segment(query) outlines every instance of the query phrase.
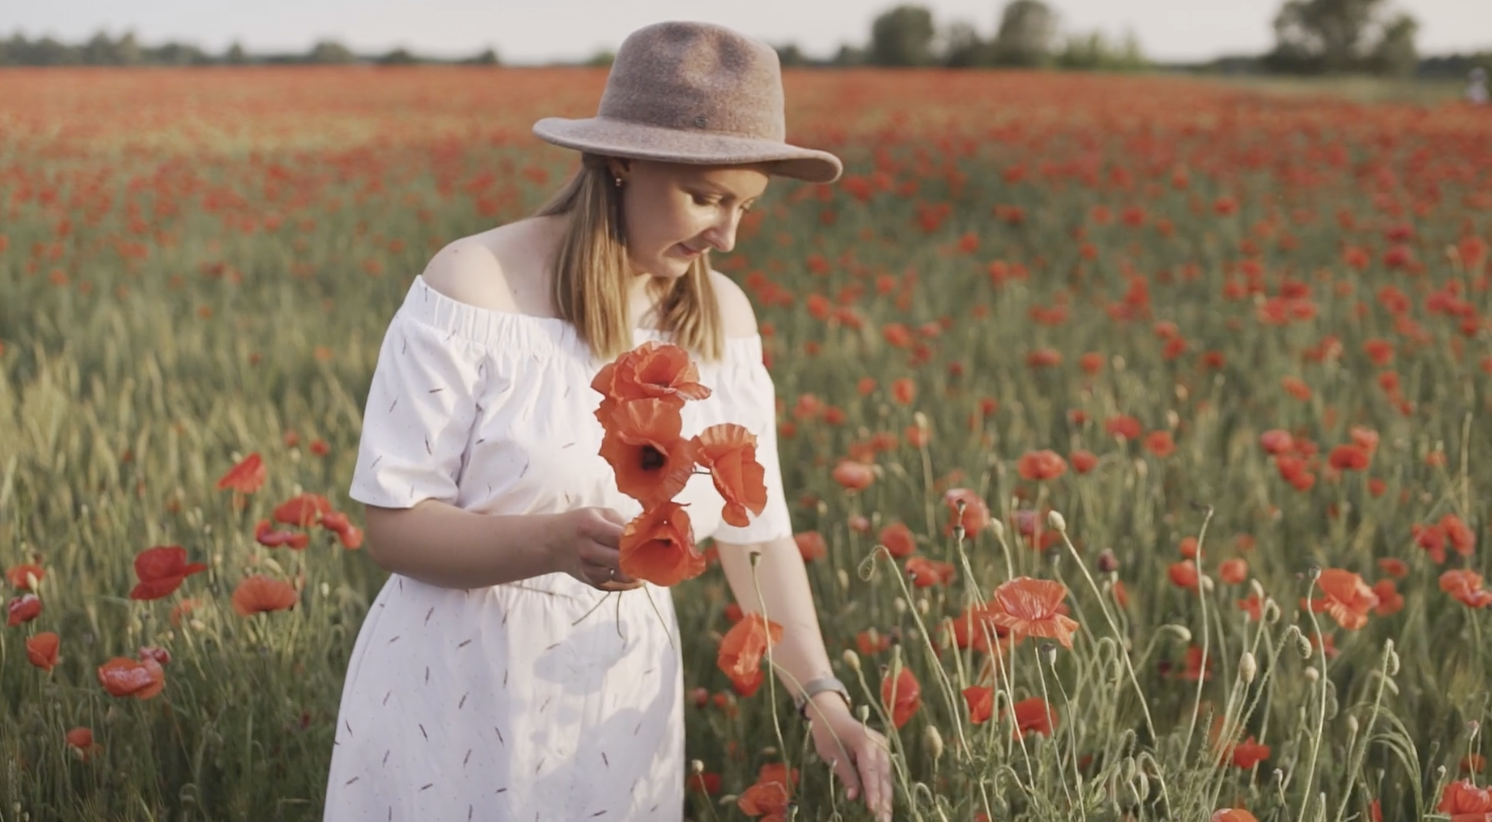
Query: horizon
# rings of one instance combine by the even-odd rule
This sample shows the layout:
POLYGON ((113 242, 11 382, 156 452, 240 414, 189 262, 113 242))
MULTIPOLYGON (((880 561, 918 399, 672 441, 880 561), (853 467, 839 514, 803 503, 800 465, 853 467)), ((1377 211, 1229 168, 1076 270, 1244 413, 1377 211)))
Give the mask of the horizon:
MULTIPOLYGON (((614 51, 630 31, 666 19, 699 20, 729 26, 778 46, 796 45, 808 59, 827 60, 842 46, 862 46, 869 41, 871 20, 897 3, 862 0, 828 0, 806 8, 792 0, 759 0, 749 8, 673 0, 634 0, 622 6, 588 0, 550 0, 544 7, 483 8, 467 0, 434 0, 418 9, 388 0, 367 0, 352 19, 324 0, 265 0, 251 8, 211 9, 182 0, 140 0, 126 8, 98 0, 60 0, 51 4, 32 4, 12 13, 9 30, 0 30, 0 37, 52 38, 72 46, 103 32, 114 39, 132 31, 141 46, 156 47, 171 41, 220 55, 236 42, 250 55, 302 54, 321 41, 336 41, 364 57, 402 49, 431 59, 460 59, 492 49, 502 62, 516 66, 580 62, 602 51, 614 51), (486 27, 493 35, 472 34, 486 27)), ((1273 45, 1272 20, 1282 2, 1252 0, 1204 10, 1188 0, 1052 0, 1062 36, 1100 32, 1116 43, 1131 32, 1148 58, 1161 63, 1191 63, 1263 53, 1273 45)), ((1421 26, 1415 43, 1422 57, 1492 50, 1492 2, 1468 9, 1464 0, 1402 0, 1391 5, 1414 16, 1421 26)), ((926 3, 940 29, 954 22, 971 22, 982 38, 993 37, 1004 3, 979 0, 936 0, 926 3)))

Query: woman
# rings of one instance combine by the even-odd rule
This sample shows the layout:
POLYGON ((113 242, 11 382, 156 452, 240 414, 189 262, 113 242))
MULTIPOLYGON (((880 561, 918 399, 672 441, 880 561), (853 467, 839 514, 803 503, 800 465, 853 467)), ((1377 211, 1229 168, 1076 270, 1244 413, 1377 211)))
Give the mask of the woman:
POLYGON ((392 574, 361 627, 345 683, 328 785, 326 820, 678 820, 682 813, 685 771, 678 627, 669 592, 620 573, 617 546, 623 526, 640 512, 602 459, 592 379, 604 362, 648 339, 667 340, 692 351, 711 397, 685 405, 684 437, 721 422, 740 423, 756 434, 769 489, 766 509, 744 528, 720 523, 721 499, 707 476, 695 476, 683 492, 698 540, 713 535, 729 585, 745 611, 764 612, 785 631, 772 653, 783 683, 812 721, 814 744, 852 798, 890 819, 890 771, 885 739, 852 716, 843 686, 832 676, 785 503, 776 449, 775 396, 750 303, 738 286, 709 268, 710 252, 731 250, 740 219, 775 174, 828 183, 842 172, 837 157, 785 144, 780 69, 773 49, 730 30, 706 24, 663 23, 633 33, 618 52, 595 119, 539 121, 536 135, 583 153, 580 173, 537 216, 453 242, 434 257, 390 323, 370 388, 351 496, 367 505, 368 553, 392 574))

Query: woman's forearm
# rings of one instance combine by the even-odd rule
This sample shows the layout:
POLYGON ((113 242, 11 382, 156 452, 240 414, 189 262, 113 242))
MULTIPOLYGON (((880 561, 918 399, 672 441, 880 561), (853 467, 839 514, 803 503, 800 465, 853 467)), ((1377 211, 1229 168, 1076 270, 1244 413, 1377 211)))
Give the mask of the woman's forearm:
POLYGON ((804 683, 833 673, 825 648, 804 562, 795 542, 789 537, 768 542, 747 545, 719 544, 719 555, 723 570, 737 602, 748 612, 764 613, 769 620, 783 626, 783 637, 772 649, 773 661, 779 669, 779 678, 795 697, 804 683), (753 575, 750 559, 751 552, 760 552, 761 556, 753 575))
POLYGON ((388 571, 437 586, 461 589, 479 588, 538 576, 555 571, 548 540, 554 529, 549 514, 497 516, 471 512, 438 501, 426 500, 409 509, 367 508, 366 517, 369 556, 388 571))

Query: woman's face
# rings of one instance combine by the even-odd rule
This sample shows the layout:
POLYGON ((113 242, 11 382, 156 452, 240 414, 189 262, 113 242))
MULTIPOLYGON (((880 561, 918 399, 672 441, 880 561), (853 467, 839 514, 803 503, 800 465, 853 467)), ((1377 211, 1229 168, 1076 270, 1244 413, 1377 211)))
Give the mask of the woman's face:
POLYGON ((636 273, 671 279, 686 274, 691 264, 707 251, 729 252, 733 247, 741 217, 764 192, 770 177, 760 166, 704 166, 633 160, 611 162, 611 176, 623 178, 622 206, 630 260, 636 273))

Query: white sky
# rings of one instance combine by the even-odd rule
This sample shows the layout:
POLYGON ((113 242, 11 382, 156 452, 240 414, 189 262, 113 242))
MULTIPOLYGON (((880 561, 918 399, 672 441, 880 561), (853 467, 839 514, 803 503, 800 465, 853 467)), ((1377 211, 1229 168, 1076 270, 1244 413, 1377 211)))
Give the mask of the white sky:
MULTIPOLYGON (((670 19, 713 21, 778 44, 795 41, 810 56, 829 56, 843 43, 865 44, 872 19, 899 0, 252 0, 229 3, 209 0, 0 0, 0 37, 19 31, 32 38, 47 35, 69 42, 81 41, 102 29, 116 35, 132 29, 142 44, 156 45, 167 40, 186 41, 218 53, 237 39, 249 52, 304 51, 319 38, 337 39, 359 52, 375 53, 399 47, 430 55, 463 56, 493 46, 506 63, 532 63, 585 57, 604 47, 614 49, 629 32, 649 23, 670 19)), ((1262 52, 1272 44, 1271 20, 1283 0, 1047 0, 1060 14, 1066 32, 1099 30, 1115 37, 1132 30, 1149 56, 1161 60, 1199 60, 1221 55, 1262 52)), ((1422 55, 1492 48, 1492 0, 1390 0, 1421 22, 1418 43, 1422 55)), ((992 34, 1005 0, 924 0, 940 26, 958 20, 970 21, 985 36, 992 34)))

